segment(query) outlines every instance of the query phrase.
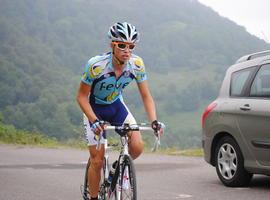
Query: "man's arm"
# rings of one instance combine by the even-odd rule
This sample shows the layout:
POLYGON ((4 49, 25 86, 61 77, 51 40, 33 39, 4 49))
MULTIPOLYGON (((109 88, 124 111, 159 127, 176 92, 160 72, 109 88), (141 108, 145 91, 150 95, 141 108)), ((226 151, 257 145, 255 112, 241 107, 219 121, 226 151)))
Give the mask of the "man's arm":
POLYGON ((146 80, 142 82, 137 84, 139 89, 142 100, 144 104, 144 107, 148 115, 149 121, 152 122, 155 120, 157 120, 155 104, 149 89, 147 80, 146 80))
POLYGON ((90 105, 88 97, 89 97, 91 89, 91 86, 86 84, 82 82, 81 81, 77 94, 77 101, 81 109, 90 121, 92 124, 97 118, 95 114, 92 109, 91 105, 90 105))

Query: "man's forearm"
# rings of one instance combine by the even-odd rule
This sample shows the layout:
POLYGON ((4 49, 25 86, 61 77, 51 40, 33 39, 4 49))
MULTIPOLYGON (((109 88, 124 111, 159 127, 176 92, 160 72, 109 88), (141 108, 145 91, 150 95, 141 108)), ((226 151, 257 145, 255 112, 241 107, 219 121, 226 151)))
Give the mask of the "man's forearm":
POLYGON ((145 109, 148 115, 148 118, 150 122, 151 122, 157 119, 156 112, 155 104, 152 97, 153 96, 149 96, 147 97, 143 100, 145 109))
POLYGON ((93 111, 91 106, 88 101, 88 98, 86 97, 79 96, 78 98, 77 96, 77 101, 81 109, 87 117, 88 118, 90 122, 94 122, 97 118, 94 112, 93 111))

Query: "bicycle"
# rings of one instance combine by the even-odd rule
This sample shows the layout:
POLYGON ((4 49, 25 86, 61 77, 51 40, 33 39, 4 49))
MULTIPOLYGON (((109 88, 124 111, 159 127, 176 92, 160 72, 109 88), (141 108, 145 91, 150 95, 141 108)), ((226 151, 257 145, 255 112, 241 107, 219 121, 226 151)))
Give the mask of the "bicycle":
MULTIPOLYGON (((121 126, 107 126, 104 130, 114 130, 120 132, 121 144, 121 148, 115 169, 115 172, 110 183, 108 180, 110 167, 109 163, 108 146, 108 142, 106 136, 106 132, 104 131, 103 135, 105 139, 105 145, 104 143, 105 151, 101 179, 99 195, 99 200, 137 200, 137 193, 136 176, 133 161, 128 152, 128 138, 127 133, 131 131, 148 130, 152 130, 152 128, 147 126, 147 124, 143 123, 134 125, 125 124, 121 126)), ((82 190, 83 200, 90 200, 88 188, 88 169, 90 165, 90 160, 89 158, 86 168, 83 187, 82 190)), ((156 151, 156 150, 160 144, 160 133, 154 132, 156 138, 154 146, 152 151, 156 151)), ((97 149, 101 148, 100 147, 100 140, 98 140, 97 149)))

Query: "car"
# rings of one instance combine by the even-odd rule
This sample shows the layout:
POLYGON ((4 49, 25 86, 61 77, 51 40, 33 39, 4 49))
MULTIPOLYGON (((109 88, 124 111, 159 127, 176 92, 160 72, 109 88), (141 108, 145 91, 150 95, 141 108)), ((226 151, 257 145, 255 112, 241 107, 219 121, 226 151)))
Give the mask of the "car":
POLYGON ((270 50, 242 56, 237 62, 228 68, 220 89, 218 97, 211 103, 206 108, 202 116, 202 143, 205 161, 216 168, 216 172, 220 180, 225 186, 234 187, 241 187, 248 186, 254 174, 259 174, 270 175, 270 50))

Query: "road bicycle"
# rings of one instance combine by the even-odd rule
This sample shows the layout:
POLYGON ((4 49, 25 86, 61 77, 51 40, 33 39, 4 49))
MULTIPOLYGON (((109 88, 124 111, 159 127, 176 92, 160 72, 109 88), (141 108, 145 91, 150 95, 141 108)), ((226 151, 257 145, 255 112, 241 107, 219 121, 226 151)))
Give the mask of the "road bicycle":
MULTIPOLYGON (((105 139, 105 143, 104 146, 105 150, 104 157, 101 179, 99 194, 99 200, 137 200, 137 193, 136 176, 133 161, 128 152, 128 138, 127 134, 131 131, 141 131, 154 130, 145 123, 133 125, 125 124, 121 126, 106 126, 105 130, 114 130, 118 132, 120 136, 121 147, 118 159, 116 163, 115 170, 114 174, 111 180, 109 180, 109 172, 111 168, 109 162, 108 148, 108 143, 106 135, 106 131, 104 131, 103 135, 105 139)), ((88 171, 90 164, 91 160, 89 158, 86 168, 84 180, 84 183, 82 187, 82 195, 84 200, 90 200, 88 185, 88 171)), ((155 142, 152 151, 156 151, 156 150, 160 144, 160 136, 159 132, 153 132, 155 136, 155 142)), ((98 140, 97 149, 101 148, 100 147, 100 140, 98 140)))

